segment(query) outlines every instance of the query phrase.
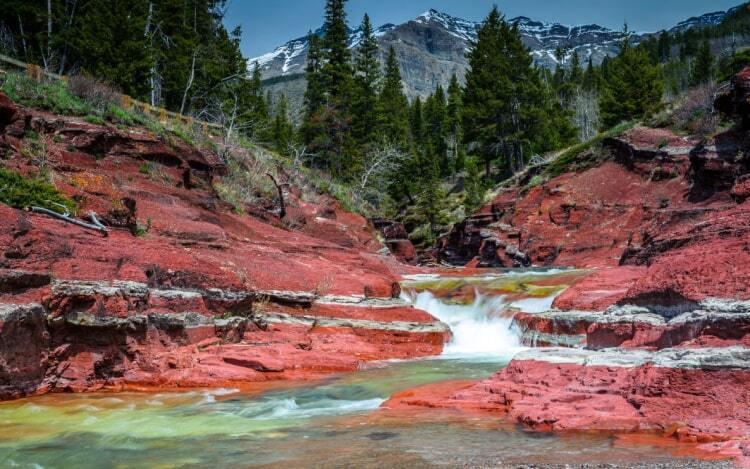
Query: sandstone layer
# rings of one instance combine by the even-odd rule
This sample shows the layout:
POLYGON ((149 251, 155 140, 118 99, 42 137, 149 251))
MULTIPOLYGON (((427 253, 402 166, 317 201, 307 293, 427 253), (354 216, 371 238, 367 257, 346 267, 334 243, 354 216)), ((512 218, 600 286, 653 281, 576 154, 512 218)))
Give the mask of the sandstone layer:
POLYGON ((418 357, 440 353, 449 331, 431 316, 398 300, 400 274, 421 271, 400 262, 377 240, 375 228, 363 217, 345 211, 330 197, 300 190, 281 170, 287 213, 283 219, 276 214, 277 201, 256 193, 238 210, 223 201, 214 189, 228 172, 223 161, 212 148, 197 148, 172 135, 158 135, 141 128, 123 129, 21 108, 0 93, 0 148, 6 156, 1 166, 32 176, 44 166, 58 189, 77 203, 79 220, 93 211, 109 231, 107 236, 41 214, 0 206, 0 399, 54 391, 240 385, 250 382, 317 377, 324 373, 356 370, 370 360, 418 357), (45 144, 45 154, 29 158, 27 149, 33 139, 45 144))

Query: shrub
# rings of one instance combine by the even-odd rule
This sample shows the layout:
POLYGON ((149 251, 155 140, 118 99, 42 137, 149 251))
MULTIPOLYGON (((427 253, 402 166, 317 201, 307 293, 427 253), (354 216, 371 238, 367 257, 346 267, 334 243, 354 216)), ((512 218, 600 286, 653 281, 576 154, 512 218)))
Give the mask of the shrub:
POLYGON ((80 98, 98 114, 104 114, 110 107, 110 105, 118 105, 121 99, 121 93, 112 86, 101 80, 83 75, 71 76, 68 82, 68 90, 74 95, 80 98))
POLYGON ((58 211, 60 210, 60 206, 64 206, 72 212, 76 211, 76 204, 59 193, 55 187, 40 180, 26 178, 19 173, 2 168, 0 168, 0 202, 14 208, 23 209, 36 206, 58 211))
POLYGON ((97 125, 104 125, 105 123, 104 119, 96 115, 90 114, 86 116, 85 116, 84 120, 89 123, 97 125))
POLYGON ((24 106, 45 109, 57 114, 83 116, 92 112, 92 108, 81 99, 70 92, 64 82, 52 81, 38 82, 21 73, 8 72, 1 90, 8 95, 13 101, 24 106))
POLYGON ((712 84, 706 84, 691 89, 677 104, 672 117, 675 128, 686 131, 701 136, 706 136, 716 131, 719 120, 718 115, 714 111, 713 103, 716 90, 716 85, 712 84))
POLYGON ((563 152, 557 157, 550 162, 545 170, 545 174, 550 178, 558 176, 573 166, 577 157, 599 143, 604 139, 610 137, 614 137, 632 128, 636 124, 633 122, 624 122, 598 135, 594 138, 590 140, 573 146, 563 152))

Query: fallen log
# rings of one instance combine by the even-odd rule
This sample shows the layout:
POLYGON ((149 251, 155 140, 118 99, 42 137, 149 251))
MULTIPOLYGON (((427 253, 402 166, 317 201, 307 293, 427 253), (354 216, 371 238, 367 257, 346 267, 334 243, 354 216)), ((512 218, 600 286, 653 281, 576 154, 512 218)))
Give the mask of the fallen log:
POLYGON ((31 212, 35 213, 47 215, 52 217, 80 227, 101 233, 106 237, 108 236, 108 231, 105 226, 100 223, 93 212, 90 213, 90 217, 95 224, 91 224, 71 217, 68 213, 63 214, 41 207, 31 207, 31 212))

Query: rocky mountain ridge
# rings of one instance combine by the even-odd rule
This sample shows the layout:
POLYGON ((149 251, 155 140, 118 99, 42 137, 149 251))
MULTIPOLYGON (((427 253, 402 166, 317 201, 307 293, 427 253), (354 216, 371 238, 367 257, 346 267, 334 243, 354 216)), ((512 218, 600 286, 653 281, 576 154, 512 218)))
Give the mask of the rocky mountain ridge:
MULTIPOLYGON (((386 24, 377 28, 375 34, 379 41, 382 58, 390 47, 395 48, 401 67, 407 95, 411 98, 418 96, 425 97, 439 84, 446 86, 453 72, 462 79, 468 65, 465 54, 476 35, 476 28, 480 23, 460 18, 431 8, 414 19, 398 25, 386 24)), ((559 47, 564 51, 563 64, 568 62, 575 50, 585 62, 591 57, 596 65, 606 57, 617 54, 619 41, 623 38, 623 33, 596 24, 566 25, 554 22, 543 22, 522 16, 508 20, 518 24, 524 43, 531 51, 536 63, 543 67, 554 68, 559 61, 555 54, 559 47)), ((293 107, 300 104, 304 87, 304 72, 308 47, 307 38, 303 36, 292 40, 270 52, 249 60, 252 68, 257 61, 269 89, 273 92, 285 92, 292 102, 293 107)), ((687 19, 674 26, 670 31, 683 31, 687 29, 718 24, 738 6, 725 12, 713 12, 687 19)), ((356 47, 361 37, 361 29, 350 29, 349 47, 356 47)), ((644 32, 633 35, 636 41, 653 33, 644 32)), ((321 27, 314 34, 322 35, 324 31, 321 27)))

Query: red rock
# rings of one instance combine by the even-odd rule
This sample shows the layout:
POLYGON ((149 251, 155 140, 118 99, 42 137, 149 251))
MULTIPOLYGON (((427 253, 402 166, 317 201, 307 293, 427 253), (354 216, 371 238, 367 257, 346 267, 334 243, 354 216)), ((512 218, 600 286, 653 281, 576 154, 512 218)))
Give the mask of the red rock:
MULTIPOLYGON (((398 279, 404 274, 422 271, 378 252, 383 248, 366 218, 344 211, 336 200, 324 195, 304 199, 292 183, 286 196, 289 215, 282 221, 269 210, 276 207, 276 200, 261 200, 257 205, 245 204, 246 215, 239 215, 216 195, 212 184, 226 171, 220 158, 211 151, 194 149, 179 140, 167 141, 147 131, 125 131, 32 110, 27 115, 44 136, 56 132, 56 139, 47 138, 49 167, 56 173, 55 184, 64 194, 80 201, 79 215, 94 210, 111 229, 107 238, 55 219, 0 206, 0 303, 41 302, 50 321, 7 322, 0 327, 15 334, 13 338, 0 337, 0 399, 58 390, 83 391, 104 387, 121 389, 197 386, 221 386, 231 383, 317 377, 324 373, 356 370, 365 361, 439 354, 446 336, 444 332, 411 332, 400 326, 393 330, 340 327, 328 328, 274 324, 261 331, 262 323, 240 318, 222 322, 213 318, 251 314, 264 308, 304 316, 372 321, 375 328, 394 322, 424 324, 435 322, 427 313, 399 305, 385 308, 356 305, 330 305, 291 301, 284 298, 335 295, 390 299, 399 295, 398 279), (59 281, 98 281, 111 286, 113 281, 140 282, 143 293, 126 291, 66 294, 48 284, 50 278, 59 281), (258 298, 238 296, 228 300, 201 293, 211 289, 233 292, 274 292, 267 306, 258 298), (137 238, 132 231, 136 222, 149 231, 137 238), (147 175, 142 172, 143 161, 152 162, 147 175)), ((0 139, 22 138, 27 124, 25 114, 2 95, 0 101, 0 139)), ((27 174, 37 169, 13 150, 10 159, 2 160, 2 165, 27 174)))
POLYGON ((573 365, 531 361, 513 361, 509 366, 488 380, 469 385, 462 383, 456 386, 445 385, 431 386, 403 392, 383 405, 388 408, 410 406, 451 408, 472 410, 483 409, 505 412, 511 419, 539 430, 588 430, 626 432, 638 431, 667 433, 681 440, 699 442, 720 441, 750 434, 750 372, 737 370, 710 371, 697 369, 660 368, 651 366, 635 368, 573 365))
POLYGON ((645 274, 647 268, 635 266, 625 266, 621 267, 598 269, 563 292, 555 299, 553 306, 560 309, 571 310, 582 310, 601 311, 625 298, 630 287, 645 274))

